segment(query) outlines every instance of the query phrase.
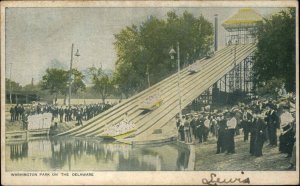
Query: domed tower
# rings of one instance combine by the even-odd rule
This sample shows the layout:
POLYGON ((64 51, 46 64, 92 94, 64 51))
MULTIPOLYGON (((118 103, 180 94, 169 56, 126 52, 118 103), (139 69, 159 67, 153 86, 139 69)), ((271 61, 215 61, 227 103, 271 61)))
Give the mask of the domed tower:
POLYGON ((227 32, 226 33, 226 37, 225 37, 227 46, 228 45, 233 44, 242 44, 255 43, 256 39, 255 34, 257 30, 257 25, 258 23, 263 21, 263 17, 251 8, 242 8, 235 14, 223 22, 222 26, 224 27, 227 32))
MULTIPOLYGON (((227 95, 228 100, 233 100, 242 98, 248 95, 253 95, 253 73, 252 69, 254 60, 253 53, 248 56, 241 62, 237 64, 237 59, 236 52, 237 48, 242 47, 241 45, 248 44, 252 44, 256 43, 256 34, 259 23, 263 21, 263 17, 251 8, 241 8, 234 14, 222 23, 222 25, 226 31, 225 36, 226 46, 234 45, 231 49, 232 59, 232 63, 234 67, 224 76, 217 82, 214 88, 215 96, 212 98, 218 101, 215 102, 221 102, 224 100, 218 97, 217 95, 227 95)), ((223 97, 225 96, 218 96, 223 97)))

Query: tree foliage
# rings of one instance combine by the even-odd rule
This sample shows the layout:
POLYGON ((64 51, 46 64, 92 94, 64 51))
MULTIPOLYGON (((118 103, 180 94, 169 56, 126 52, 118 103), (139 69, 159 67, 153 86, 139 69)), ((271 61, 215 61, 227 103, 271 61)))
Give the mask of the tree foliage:
MULTIPOLYGON (((87 88, 86 87, 84 80, 83 82, 84 76, 81 71, 79 71, 76 69, 72 69, 72 92, 77 93, 78 91, 78 90, 83 91, 87 88)), ((69 71, 68 72, 69 74, 69 71)))
POLYGON ((22 86, 18 83, 14 81, 9 79, 10 78, 6 78, 5 81, 6 92, 7 91, 11 91, 9 90, 14 91, 20 91, 22 90, 22 86))
POLYGON ((27 84, 26 86, 25 84, 22 90, 25 91, 37 92, 41 91, 41 87, 40 84, 27 84))
POLYGON ((47 68, 46 73, 42 78, 42 82, 41 83, 42 89, 47 90, 48 90, 51 95, 54 94, 61 94, 65 95, 68 81, 68 72, 64 70, 60 69, 53 68, 51 69, 47 68))
POLYGON ((117 55, 116 67, 114 75, 114 78, 122 91, 127 97, 132 94, 145 88, 148 86, 147 79, 147 71, 148 69, 151 84, 154 84, 177 69, 177 65, 176 61, 170 59, 169 52, 172 46, 176 48, 176 43, 180 42, 180 54, 181 66, 194 62, 197 59, 203 58, 211 48, 213 41, 213 28, 211 23, 206 20, 203 16, 196 18, 191 13, 185 12, 180 17, 173 11, 167 13, 167 19, 165 20, 151 16, 139 26, 134 25, 128 26, 115 35, 116 42, 114 43, 117 55))
POLYGON ((282 85, 284 83, 283 79, 272 77, 274 78, 272 78, 265 83, 264 82, 263 86, 258 87, 258 91, 257 89, 258 94, 262 95, 266 95, 274 97, 278 96, 278 90, 282 85))
MULTIPOLYGON (((57 100, 57 95, 60 94, 66 96, 69 85, 69 71, 67 71, 62 69, 50 68, 46 69, 46 73, 42 78, 41 84, 41 88, 44 90, 48 90, 51 95, 55 94, 55 100, 57 100)), ((83 90, 85 89, 85 85, 83 81, 84 76, 81 72, 73 68, 72 73, 72 92, 75 93, 80 89, 83 90)))
POLYGON ((254 78, 255 84, 259 87, 264 86, 267 84, 274 86, 274 82, 284 81, 286 87, 285 87, 287 91, 295 91, 295 72, 296 68, 295 47, 296 46, 295 39, 295 8, 290 8, 289 10, 283 11, 279 13, 274 15, 270 18, 265 20, 259 25, 257 35, 258 38, 257 51, 255 54, 254 73, 254 78))
POLYGON ((89 69, 92 76, 93 88, 95 91, 101 95, 101 100, 102 98, 103 103, 105 103, 105 99, 112 93, 113 93, 113 88, 114 88, 113 84, 113 80, 102 68, 98 68, 92 67, 89 69))

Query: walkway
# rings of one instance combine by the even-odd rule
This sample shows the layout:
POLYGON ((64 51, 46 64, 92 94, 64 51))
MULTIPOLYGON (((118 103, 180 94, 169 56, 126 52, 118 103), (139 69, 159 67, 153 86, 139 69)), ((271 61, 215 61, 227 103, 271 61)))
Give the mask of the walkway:
POLYGON ((244 143, 243 139, 243 135, 239 135, 235 137, 235 146, 236 153, 228 155, 224 153, 216 154, 216 138, 210 138, 207 144, 196 144, 195 149, 196 153, 196 157, 195 170, 198 171, 252 171, 287 171, 285 170, 289 165, 289 159, 284 157, 287 155, 279 153, 278 147, 269 147, 265 142, 263 149, 263 156, 259 157, 251 156, 249 152, 249 141, 244 143))

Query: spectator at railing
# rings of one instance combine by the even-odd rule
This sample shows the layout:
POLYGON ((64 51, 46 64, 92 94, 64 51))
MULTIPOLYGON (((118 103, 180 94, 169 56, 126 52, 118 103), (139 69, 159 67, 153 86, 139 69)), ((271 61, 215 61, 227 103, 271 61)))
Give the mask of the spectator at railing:
POLYGON ((51 113, 52 115, 52 122, 54 119, 59 117, 59 121, 60 123, 65 122, 69 122, 75 120, 77 120, 81 125, 82 121, 82 120, 86 120, 90 119, 110 108, 113 105, 107 104, 109 103, 103 104, 99 104, 83 105, 61 106, 45 104, 47 105, 37 104, 28 105, 25 109, 23 105, 16 104, 18 105, 16 105, 11 107, 10 112, 11 117, 11 121, 24 120, 28 119, 22 117, 26 117, 46 113, 51 113))

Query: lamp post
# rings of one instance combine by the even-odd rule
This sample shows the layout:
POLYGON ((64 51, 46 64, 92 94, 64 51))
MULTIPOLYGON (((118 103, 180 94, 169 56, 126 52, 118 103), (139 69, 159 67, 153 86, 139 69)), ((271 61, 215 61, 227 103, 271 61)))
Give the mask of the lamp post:
MULTIPOLYGON (((68 103, 70 107, 71 103, 71 99, 72 85, 72 70, 73 56, 74 58, 73 52, 74 48, 74 44, 72 42, 71 53, 70 67, 69 78, 69 90, 68 103)), ((77 51, 75 55, 77 57, 81 56, 79 55, 79 51, 77 48, 77 51)))
POLYGON ((150 87, 150 83, 149 70, 149 65, 147 64, 146 72, 147 76, 148 87, 150 87))
MULTIPOLYGON (((150 86, 150 78, 149 69, 149 65, 147 62, 146 67, 146 73, 147 77, 148 89, 150 86)), ((145 53, 144 50, 144 46, 139 46, 139 48, 142 55, 143 53, 143 57, 145 53)))
POLYGON ((180 61, 179 42, 177 42, 177 52, 173 49, 173 46, 169 53, 171 57, 171 59, 174 59, 174 55, 177 53, 177 61, 178 69, 177 78, 178 78, 177 85, 178 93, 179 109, 179 117, 181 120, 182 116, 181 100, 180 82, 180 61))

